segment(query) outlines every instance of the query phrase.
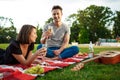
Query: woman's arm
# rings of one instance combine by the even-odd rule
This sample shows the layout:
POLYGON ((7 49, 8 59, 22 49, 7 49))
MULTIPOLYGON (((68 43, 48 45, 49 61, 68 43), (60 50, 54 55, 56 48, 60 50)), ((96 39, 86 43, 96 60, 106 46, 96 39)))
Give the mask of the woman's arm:
POLYGON ((29 65, 35 60, 37 56, 44 56, 42 55, 46 53, 46 52, 45 48, 42 48, 38 50, 33 54, 32 55, 32 51, 30 51, 28 56, 26 60, 23 55, 21 55, 13 54, 14 57, 23 65, 29 65))

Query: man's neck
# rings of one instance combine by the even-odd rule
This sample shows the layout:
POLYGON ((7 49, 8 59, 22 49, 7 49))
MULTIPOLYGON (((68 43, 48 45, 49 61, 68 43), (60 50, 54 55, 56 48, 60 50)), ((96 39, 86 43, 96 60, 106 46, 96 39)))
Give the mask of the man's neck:
POLYGON ((60 27, 62 23, 63 22, 54 22, 54 23, 56 27, 60 27))

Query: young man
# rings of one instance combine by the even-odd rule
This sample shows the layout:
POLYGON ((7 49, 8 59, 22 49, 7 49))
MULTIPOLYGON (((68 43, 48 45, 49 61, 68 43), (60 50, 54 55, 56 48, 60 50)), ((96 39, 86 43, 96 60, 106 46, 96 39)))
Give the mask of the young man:
POLYGON ((39 46, 38 44, 38 49, 42 47, 42 45, 43 44, 44 44, 48 45, 47 46, 47 52, 46 56, 52 59, 62 59, 74 56, 76 54, 79 52, 79 48, 76 46, 74 46, 68 47, 70 36, 70 28, 65 24, 61 21, 63 13, 62 14, 62 9, 59 5, 55 5, 55 7, 54 5, 51 11, 52 13, 53 22, 48 24, 45 26, 44 27, 42 37, 40 41, 42 43, 42 44, 40 44, 39 46))

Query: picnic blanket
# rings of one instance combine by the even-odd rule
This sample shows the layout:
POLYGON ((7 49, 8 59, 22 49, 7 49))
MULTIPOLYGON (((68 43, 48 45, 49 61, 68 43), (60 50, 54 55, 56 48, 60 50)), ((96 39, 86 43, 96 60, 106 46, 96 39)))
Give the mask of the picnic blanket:
MULTIPOLYGON (((34 80, 37 76, 38 75, 33 75, 24 73, 24 70, 36 65, 38 64, 34 64, 30 66, 24 66, 20 64, 15 64, 17 65, 0 65, 0 79, 7 80, 34 80)), ((51 60, 46 60, 45 62, 49 63, 49 65, 42 65, 40 66, 44 68, 44 73, 50 72, 50 71, 58 69, 63 69, 63 68, 68 66, 72 64, 80 62, 85 59, 88 58, 88 55, 84 54, 82 55, 78 55, 78 54, 74 56, 73 57, 60 60, 53 60, 55 61, 51 60)))

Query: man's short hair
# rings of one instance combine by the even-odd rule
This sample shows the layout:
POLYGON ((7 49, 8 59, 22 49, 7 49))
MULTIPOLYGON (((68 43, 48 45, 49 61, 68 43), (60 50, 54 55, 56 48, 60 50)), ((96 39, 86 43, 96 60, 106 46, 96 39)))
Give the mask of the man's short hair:
POLYGON ((54 5, 52 9, 52 10, 56 9, 60 9, 62 12, 62 7, 58 5, 54 5))

